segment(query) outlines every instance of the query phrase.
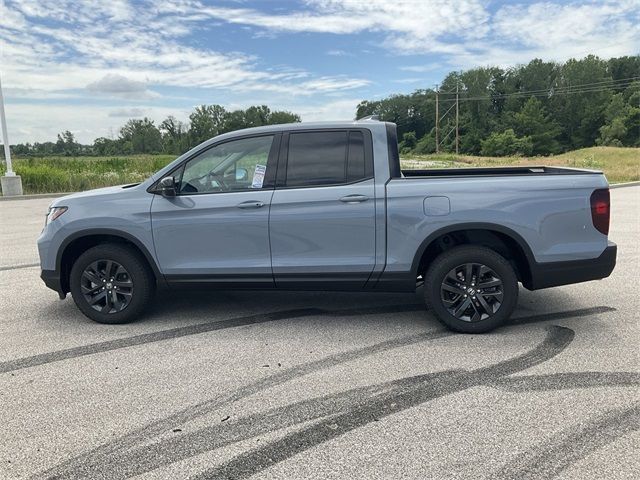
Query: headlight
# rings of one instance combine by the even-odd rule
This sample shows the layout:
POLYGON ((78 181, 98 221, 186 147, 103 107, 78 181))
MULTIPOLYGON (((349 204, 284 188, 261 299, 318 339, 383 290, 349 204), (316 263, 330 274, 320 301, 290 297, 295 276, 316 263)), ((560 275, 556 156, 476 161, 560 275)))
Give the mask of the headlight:
POLYGON ((69 209, 65 206, 61 206, 59 207, 50 207, 48 213, 46 217, 45 226, 55 220, 67 211, 69 209))

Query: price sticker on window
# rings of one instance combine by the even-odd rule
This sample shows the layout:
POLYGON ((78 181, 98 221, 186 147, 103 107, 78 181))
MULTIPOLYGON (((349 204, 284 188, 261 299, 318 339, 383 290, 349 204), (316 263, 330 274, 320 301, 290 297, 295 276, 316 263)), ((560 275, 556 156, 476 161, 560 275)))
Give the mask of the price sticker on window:
POLYGON ((256 164, 252 181, 251 188, 258 189, 262 188, 264 180, 266 169, 265 165, 256 164))

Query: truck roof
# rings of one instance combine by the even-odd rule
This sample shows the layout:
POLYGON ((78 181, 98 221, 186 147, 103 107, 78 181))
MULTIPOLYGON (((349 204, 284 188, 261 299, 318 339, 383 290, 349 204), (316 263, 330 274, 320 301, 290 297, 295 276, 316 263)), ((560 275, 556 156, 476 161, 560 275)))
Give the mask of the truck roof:
POLYGON ((386 123, 378 121, 376 118, 367 117, 362 119, 349 121, 333 121, 311 122, 303 122, 269 125, 254 127, 231 131, 214 137, 205 143, 208 143, 215 139, 217 141, 222 139, 251 134, 260 133, 265 133, 278 132, 286 130, 304 130, 322 128, 322 129, 333 128, 339 129, 348 128, 370 128, 374 125, 380 125, 380 128, 385 128, 386 123))

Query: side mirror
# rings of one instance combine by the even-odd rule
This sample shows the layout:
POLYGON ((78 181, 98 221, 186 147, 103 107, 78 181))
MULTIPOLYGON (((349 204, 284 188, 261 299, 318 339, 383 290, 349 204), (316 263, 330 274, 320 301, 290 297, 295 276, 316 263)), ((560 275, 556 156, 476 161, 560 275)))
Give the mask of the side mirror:
POLYGON ((177 192, 175 181, 174 177, 169 176, 163 178, 159 181, 156 189, 156 193, 158 193, 165 197, 175 197, 177 192))
POLYGON ((246 181, 248 178, 248 173, 246 169, 242 168, 237 168, 235 172, 235 177, 236 181, 246 181))

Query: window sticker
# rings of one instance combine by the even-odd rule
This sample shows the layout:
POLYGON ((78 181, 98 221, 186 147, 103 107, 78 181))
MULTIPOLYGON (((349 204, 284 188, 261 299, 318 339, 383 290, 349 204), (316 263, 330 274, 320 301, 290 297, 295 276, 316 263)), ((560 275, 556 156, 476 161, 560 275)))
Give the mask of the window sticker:
POLYGON ((262 188, 264 180, 266 169, 265 165, 256 164, 253 177, 251 188, 258 189, 262 188))

